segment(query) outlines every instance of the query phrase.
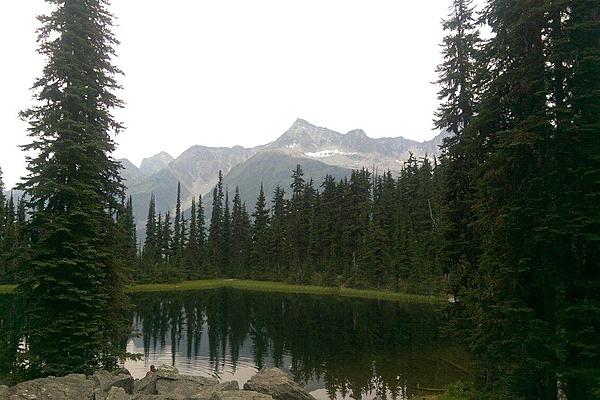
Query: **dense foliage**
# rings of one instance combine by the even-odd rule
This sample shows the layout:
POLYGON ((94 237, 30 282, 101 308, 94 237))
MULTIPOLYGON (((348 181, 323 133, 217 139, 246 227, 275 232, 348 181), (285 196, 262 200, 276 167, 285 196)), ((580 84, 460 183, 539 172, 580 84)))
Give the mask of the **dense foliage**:
POLYGON ((162 214, 156 212, 154 200, 150 201, 146 226, 146 237, 136 277, 149 281, 218 277, 264 279, 295 282, 436 292, 443 287, 441 252, 440 209, 438 167, 428 159, 417 160, 411 157, 399 177, 393 177, 390 172, 375 176, 367 170, 354 171, 349 178, 338 181, 328 175, 317 188, 312 179, 306 180, 300 164, 291 173, 290 196, 280 187, 276 188, 269 203, 262 187, 252 213, 241 201, 237 187, 231 205, 228 191, 222 187, 222 174, 213 192, 212 215, 206 228, 202 198, 194 202, 188 219, 181 210, 178 188, 177 206, 173 223, 169 212, 162 214))
POLYGON ((491 38, 480 44, 476 39, 470 5, 467 0, 455 0, 451 19, 444 25, 450 33, 444 43, 446 60, 440 67, 442 87, 438 126, 455 130, 456 135, 444 143, 446 225, 452 283, 460 301, 458 316, 463 317, 465 338, 483 362, 479 382, 483 388, 504 392, 510 399, 555 399, 559 396, 577 400, 598 398, 600 385, 600 228, 600 64, 600 3, 592 1, 488 0, 480 21, 491 30, 491 38))

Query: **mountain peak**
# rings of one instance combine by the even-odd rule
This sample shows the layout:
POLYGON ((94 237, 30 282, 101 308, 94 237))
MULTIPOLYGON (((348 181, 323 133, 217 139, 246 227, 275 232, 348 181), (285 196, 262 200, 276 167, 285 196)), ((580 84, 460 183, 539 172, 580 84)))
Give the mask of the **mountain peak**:
POLYGON ((299 118, 296 119, 296 120, 290 128, 289 130, 293 130, 309 128, 315 128, 316 126, 303 119, 299 118))
POLYGON ((361 129, 356 129, 354 130, 348 131, 346 135, 353 137, 367 138, 368 137, 365 132, 361 129))
POLYGON ((160 170, 165 167, 175 159, 172 156, 164 151, 163 151, 151 157, 145 158, 141 161, 140 169, 145 175, 150 175, 160 170))

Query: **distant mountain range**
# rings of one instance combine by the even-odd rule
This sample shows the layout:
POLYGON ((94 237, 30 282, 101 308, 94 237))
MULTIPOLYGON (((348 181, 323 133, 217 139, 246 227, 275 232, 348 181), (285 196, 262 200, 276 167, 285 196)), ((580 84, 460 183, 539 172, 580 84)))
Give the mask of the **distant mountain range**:
POLYGON ((399 172, 411 152, 416 157, 439 155, 439 146, 447 135, 444 131, 429 141, 419 142, 400 137, 390 138, 370 138, 360 129, 343 134, 318 126, 298 118, 286 132, 273 142, 252 148, 192 146, 175 159, 165 151, 144 159, 139 167, 126 159, 121 159, 123 167, 122 176, 134 203, 135 217, 139 232, 143 231, 151 194, 155 194, 157 211, 164 212, 175 208, 177 182, 181 183, 183 210, 190 207, 192 197, 203 196, 203 202, 209 212, 212 199, 211 193, 217 181, 219 169, 224 173, 224 183, 232 196, 238 186, 242 197, 250 211, 254 206, 261 182, 269 199, 277 185, 282 186, 288 194, 291 172, 297 164, 301 165, 307 179, 313 178, 317 188, 327 174, 340 178, 348 176, 352 169, 366 168, 399 172))

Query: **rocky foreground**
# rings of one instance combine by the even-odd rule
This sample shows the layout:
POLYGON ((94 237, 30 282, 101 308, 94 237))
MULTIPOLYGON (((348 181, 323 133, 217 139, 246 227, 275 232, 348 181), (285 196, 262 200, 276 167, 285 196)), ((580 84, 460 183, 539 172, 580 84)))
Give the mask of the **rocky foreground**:
POLYGON ((232 381, 219 383, 218 379, 207 377, 181 375, 175 367, 163 365, 156 372, 138 380, 134 380, 127 369, 121 369, 113 372, 99 371, 91 376, 73 374, 62 377, 48 377, 24 382, 12 387, 0 386, 0 400, 6 400, 316 400, 306 392, 285 373, 277 368, 266 369, 259 372, 240 388, 238 382, 232 381))

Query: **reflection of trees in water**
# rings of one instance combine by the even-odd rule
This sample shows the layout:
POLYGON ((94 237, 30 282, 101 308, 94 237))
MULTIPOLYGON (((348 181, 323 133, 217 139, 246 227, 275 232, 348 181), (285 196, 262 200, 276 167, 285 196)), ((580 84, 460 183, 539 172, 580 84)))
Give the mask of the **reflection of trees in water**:
POLYGON ((9 295, 0 295, 0 384, 7 383, 13 383, 19 378, 13 374, 18 371, 16 367, 18 362, 17 353, 18 347, 21 341, 21 331, 19 328, 21 321, 15 296, 9 295))
POLYGON ((316 380, 322 381, 331 397, 336 393, 357 398, 364 392, 376 392, 383 397, 402 398, 406 397, 406 388, 421 386, 438 387, 462 376, 460 372, 438 361, 441 348, 438 338, 439 314, 428 306, 408 305, 391 302, 286 294, 266 294, 226 289, 198 292, 181 292, 165 294, 135 294, 132 299, 137 306, 136 322, 141 323, 144 336, 144 348, 147 354, 151 346, 155 349, 158 343, 163 347, 169 334, 172 347, 172 357, 181 347, 181 337, 186 336, 187 358, 198 356, 202 333, 205 329, 208 337, 209 359, 216 369, 227 360, 235 368, 240 357, 240 350, 249 339, 252 346, 254 362, 259 369, 271 361, 275 366, 283 367, 284 354, 291 356, 290 372, 298 382, 304 383, 316 380))

